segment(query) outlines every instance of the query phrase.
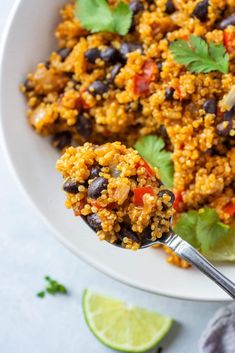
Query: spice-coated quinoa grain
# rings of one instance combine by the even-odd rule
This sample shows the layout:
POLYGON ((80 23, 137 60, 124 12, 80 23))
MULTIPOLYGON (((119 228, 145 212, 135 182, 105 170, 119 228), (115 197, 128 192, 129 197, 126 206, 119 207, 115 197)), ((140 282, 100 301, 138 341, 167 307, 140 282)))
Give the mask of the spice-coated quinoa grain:
POLYGON ((97 231, 99 238, 114 243, 119 243, 121 240, 121 245, 126 248, 135 250, 139 248, 146 239, 146 229, 148 229, 149 240, 153 241, 160 237, 170 229, 170 221, 173 214, 173 210, 172 205, 173 201, 171 192, 167 192, 162 184, 157 178, 153 169, 151 176, 146 168, 146 163, 134 149, 127 147, 118 142, 97 146, 87 143, 76 148, 72 147, 68 148, 64 154, 57 162, 57 168, 62 174, 66 181, 64 186, 67 196, 66 206, 73 209, 75 214, 87 217, 87 221, 90 226, 97 231), (94 170, 99 164, 99 176, 94 176, 94 170))
MULTIPOLYGON (((33 72, 28 75, 22 90, 27 98, 29 122, 36 132, 44 136, 55 136, 54 145, 61 149, 67 146, 68 141, 72 145, 81 145, 87 141, 99 145, 107 142, 120 141, 128 146, 133 146, 137 139, 143 135, 158 134, 164 129, 164 137, 168 150, 172 151, 174 167, 174 192, 181 197, 178 212, 199 209, 204 206, 215 208, 221 220, 226 223, 230 223, 232 219, 231 215, 225 212, 227 203, 235 203, 234 181, 235 177, 235 118, 228 119, 228 110, 224 102, 224 98, 235 84, 235 41, 234 2, 230 0, 156 0, 124 1, 136 10, 131 31, 124 36, 106 32, 89 33, 74 16, 74 2, 66 4, 61 11, 61 20, 56 29, 55 34, 59 49, 51 54, 46 63, 40 63, 33 72), (176 63, 170 51, 170 44, 179 39, 187 40, 191 34, 201 37, 209 43, 223 44, 229 55, 229 72, 225 74, 215 71, 207 73, 192 73, 183 65, 176 63)), ((79 213, 80 201, 73 194, 67 204, 76 208, 75 213, 79 213)), ((67 153, 71 155, 67 162, 66 170, 73 166, 72 160, 76 154, 75 150, 68 149, 67 153)), ((80 184, 89 177, 90 169, 82 164, 84 174, 82 180, 76 179, 80 184)), ((108 210, 110 223, 104 226, 107 232, 111 229, 110 224, 115 221, 112 211, 108 210)), ((88 207, 82 212, 86 216, 93 211, 88 207)), ((81 197, 87 192, 82 189, 78 192, 81 197)), ((110 0, 109 4, 116 5, 118 0, 110 0)), ((101 219, 105 218, 104 211, 100 212, 101 219)), ((106 174, 100 173, 100 177, 106 178, 106 174)), ((171 256, 171 262, 178 262, 171 256)), ((89 154, 94 154, 86 147, 89 154)), ((73 169, 73 174, 79 173, 73 169)))

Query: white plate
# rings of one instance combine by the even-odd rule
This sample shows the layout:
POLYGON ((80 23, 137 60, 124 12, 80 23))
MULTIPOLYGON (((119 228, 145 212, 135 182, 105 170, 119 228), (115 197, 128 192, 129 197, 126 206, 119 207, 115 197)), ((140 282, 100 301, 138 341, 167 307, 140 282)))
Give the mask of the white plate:
MULTIPOLYGON (((14 171, 21 185, 46 222, 53 228, 57 237, 76 254, 100 270, 111 276, 128 284, 148 291, 169 296, 187 299, 216 301, 214 300, 227 300, 228 296, 208 279, 194 269, 182 270, 170 265, 165 262, 165 254, 160 251, 151 249, 136 252, 124 251, 99 241, 87 225, 79 219, 74 217, 72 212, 64 209, 64 194, 60 191, 62 182, 60 175, 55 171, 55 162, 58 156, 46 140, 36 135, 32 129, 28 126, 25 115, 26 108, 24 99, 18 90, 19 83, 23 81, 27 73, 34 68, 37 63, 46 59, 55 44, 53 40, 53 32, 58 19, 58 11, 64 0, 51 1, 45 0, 36 1, 28 0, 21 0, 15 5, 9 20, 3 40, 3 48, 1 60, 1 81, 0 85, 1 97, 1 117, 3 138, 8 156, 14 171)), ((235 268, 232 264, 220 266, 221 270, 231 278, 235 279, 235 268)))

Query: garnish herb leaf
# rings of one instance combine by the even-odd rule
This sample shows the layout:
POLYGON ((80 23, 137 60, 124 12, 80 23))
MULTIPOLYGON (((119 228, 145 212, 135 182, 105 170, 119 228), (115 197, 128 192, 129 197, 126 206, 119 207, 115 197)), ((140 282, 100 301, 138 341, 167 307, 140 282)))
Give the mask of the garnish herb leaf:
POLYGON ((197 36, 191 35, 188 41, 184 40, 178 40, 174 42, 170 45, 170 50, 174 58, 177 63, 185 65, 191 72, 200 73, 207 73, 213 71, 218 71, 224 73, 228 73, 229 56, 225 48, 222 44, 208 43, 204 40, 197 36))
POLYGON ((128 32, 130 28, 133 14, 131 10, 129 8, 124 2, 121 2, 114 8, 113 13, 113 18, 114 22, 115 32, 121 35, 126 35, 128 32))
POLYGON ((207 252, 208 250, 213 249, 218 242, 223 239, 228 232, 230 227, 221 222, 220 221, 217 213, 214 209, 206 208, 201 211, 190 211, 186 213, 182 213, 180 217, 178 222, 174 228, 174 231, 187 241, 193 246, 203 252, 207 252))
POLYGON ((201 245, 202 252, 203 251, 207 251, 215 246, 217 242, 221 240, 228 232, 229 230, 229 226, 221 222, 220 221, 218 215, 214 209, 212 209, 206 208, 205 211, 199 214, 197 226, 197 237, 201 245))
POLYGON ((61 284, 55 280, 52 279, 48 276, 46 276, 45 279, 47 282, 47 284, 45 290, 38 293, 37 294, 38 297, 43 298, 45 297, 46 293, 51 294, 49 295, 54 295, 59 293, 62 294, 66 294, 68 293, 67 290, 64 285, 61 284))
POLYGON ((196 211, 191 211, 187 213, 182 213, 180 217, 178 222, 174 228, 174 231, 178 234, 185 240, 189 242, 190 244, 196 248, 200 248, 200 244, 197 238, 196 223, 197 225, 198 216, 198 212, 196 211))
POLYGON ((174 170, 173 163, 171 159, 171 153, 164 150, 165 144, 162 138, 153 135, 149 135, 139 139, 134 147, 145 160, 152 166, 158 168, 162 182, 170 189, 173 185, 173 180, 174 170))
POLYGON ((133 13, 132 12, 128 5, 121 1, 116 7, 111 7, 106 0, 76 0, 75 15, 80 21, 84 28, 93 32, 97 32, 104 31, 116 33, 123 35, 127 34, 131 25, 133 13))

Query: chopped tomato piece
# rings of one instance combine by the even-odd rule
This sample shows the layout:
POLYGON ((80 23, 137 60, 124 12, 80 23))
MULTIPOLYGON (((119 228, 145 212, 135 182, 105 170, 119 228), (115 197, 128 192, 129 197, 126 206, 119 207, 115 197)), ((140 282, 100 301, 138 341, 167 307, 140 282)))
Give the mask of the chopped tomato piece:
POLYGON ((143 206, 143 197, 145 194, 149 194, 153 196, 154 196, 154 190, 152 186, 146 186, 144 187, 140 187, 136 188, 133 190, 134 194, 134 204, 137 206, 143 206))
POLYGON ((234 53, 235 51, 235 33, 228 31, 225 30, 224 33, 223 37, 224 45, 225 46, 228 53, 234 53))
POLYGON ((177 191, 175 194, 175 200, 173 204, 173 208, 177 211, 178 211, 181 203, 183 202, 182 191, 177 191))
POLYGON ((235 215, 235 204, 233 202, 229 202, 223 209, 225 213, 227 213, 230 217, 231 215, 231 217, 235 215))
POLYGON ((144 95, 148 93, 149 91, 149 84, 153 81, 155 80, 157 72, 158 71, 157 66, 155 62, 151 60, 147 60, 144 64, 142 68, 143 72, 142 74, 136 74, 133 79, 133 85, 134 93, 138 95, 144 95))
POLYGON ((145 168, 146 172, 147 175, 151 177, 154 177, 155 175, 155 173, 151 166, 147 163, 145 159, 141 158, 141 160, 137 165, 137 169, 140 166, 145 168))

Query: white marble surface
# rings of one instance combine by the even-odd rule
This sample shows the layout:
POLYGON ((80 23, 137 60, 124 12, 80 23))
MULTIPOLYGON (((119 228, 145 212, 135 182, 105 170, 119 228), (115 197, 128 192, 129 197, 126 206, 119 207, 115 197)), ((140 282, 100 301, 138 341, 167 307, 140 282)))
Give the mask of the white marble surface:
MULTIPOLYGON (((170 333, 161 345, 164 349, 164 353, 196 353, 198 340, 208 320, 222 304, 212 303, 198 303, 170 299, 147 293, 128 287, 109 278, 82 262, 61 245, 53 236, 47 227, 41 222, 17 188, 16 183, 10 174, 0 148, 0 183, 1 187, 0 220, 0 353, 65 353, 85 352, 90 353, 113 352, 100 344, 89 331, 84 321, 81 306, 81 298, 83 290, 87 287, 125 300, 168 315, 175 319, 175 323, 170 333), (43 276, 48 274, 57 279, 66 285, 71 293, 68 297, 48 297, 43 300, 38 299, 35 294, 44 287, 43 276)), ((0 0, 0 25, 3 25, 14 0, 0 0)))

